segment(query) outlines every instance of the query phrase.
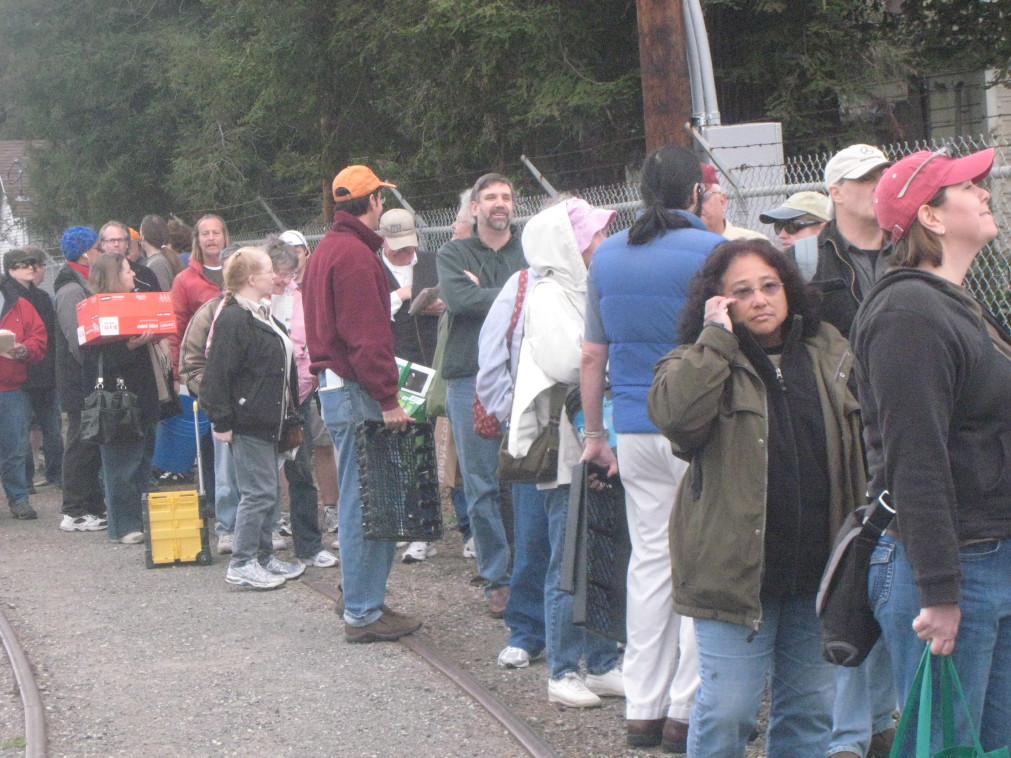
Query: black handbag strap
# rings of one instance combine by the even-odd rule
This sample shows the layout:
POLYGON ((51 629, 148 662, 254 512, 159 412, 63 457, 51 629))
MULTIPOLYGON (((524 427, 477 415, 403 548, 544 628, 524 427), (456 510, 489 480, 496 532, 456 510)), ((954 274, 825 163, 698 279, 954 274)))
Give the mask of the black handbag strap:
POLYGON ((864 520, 861 535, 876 540, 885 533, 895 515, 895 511, 891 503, 890 491, 886 489, 882 491, 871 506, 864 520))

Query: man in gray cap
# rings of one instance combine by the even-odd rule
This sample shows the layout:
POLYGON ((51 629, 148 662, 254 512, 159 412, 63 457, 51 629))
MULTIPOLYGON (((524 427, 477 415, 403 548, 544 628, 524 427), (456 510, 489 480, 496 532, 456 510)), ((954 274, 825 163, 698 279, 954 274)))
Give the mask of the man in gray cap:
POLYGON ((792 195, 780 206, 761 214, 759 218, 762 223, 771 224, 784 250, 794 245, 798 240, 808 237, 817 236, 831 219, 830 201, 824 194, 811 191, 802 191, 792 195))
POLYGON ((860 303, 884 268, 890 246, 878 224, 873 209, 873 191, 884 170, 891 162, 878 148, 864 144, 856 144, 843 149, 831 158, 825 168, 824 177, 835 216, 817 237, 798 241, 791 250, 805 279, 817 286, 822 292, 821 317, 847 336, 860 303))

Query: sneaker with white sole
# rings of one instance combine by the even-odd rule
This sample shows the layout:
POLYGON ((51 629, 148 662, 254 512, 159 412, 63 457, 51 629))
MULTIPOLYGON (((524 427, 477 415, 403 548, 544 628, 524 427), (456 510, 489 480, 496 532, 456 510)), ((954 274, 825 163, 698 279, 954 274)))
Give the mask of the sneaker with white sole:
POLYGON ((233 534, 222 534, 218 536, 217 549, 219 554, 231 554, 233 551, 233 545, 234 539, 233 534))
POLYGON ((620 666, 617 666, 611 670, 601 675, 588 674, 585 678, 585 685, 591 692, 601 697, 625 697, 625 691, 623 680, 622 670, 620 666))
POLYGON ((568 672, 559 679, 549 679, 548 692, 549 703, 557 703, 564 706, 576 708, 597 707, 601 705, 601 701, 598 696, 589 690, 576 672, 568 672))
POLYGON ((288 545, 286 540, 279 531, 272 531, 272 547, 275 551, 287 549, 288 545))
POLYGON ((339 542, 339 538, 335 538, 332 543, 331 547, 335 550, 339 551, 340 547, 339 542))
POLYGON ((268 573, 282 577, 285 579, 294 579, 299 577, 306 571, 306 566, 300 561, 289 563, 281 561, 272 555, 270 559, 263 567, 268 573))
POLYGON ((462 553, 464 558, 476 559, 476 552, 473 535, 464 544, 462 553))
POLYGON ((99 531, 107 529, 107 520, 95 516, 91 514, 87 514, 77 518, 65 514, 59 525, 60 530, 69 532, 82 531, 99 531))
POLYGON ((336 533, 338 529, 338 505, 324 505, 324 528, 327 533, 336 533))
POLYGON ((424 561, 427 558, 437 555, 437 550, 433 543, 429 542, 411 542, 402 555, 402 561, 407 564, 424 561))
POLYGON ((140 544, 144 542, 144 533, 139 531, 135 531, 125 534, 119 541, 123 544, 140 544))
POLYGON ((247 586, 256 589, 272 589, 282 586, 285 582, 285 577, 269 573, 256 560, 251 560, 240 566, 229 566, 225 579, 227 583, 239 586, 247 586))
POLYGON ((507 646, 498 654, 497 664, 500 668, 509 669, 526 668, 536 656, 532 656, 529 652, 521 648, 511 646, 507 646))
POLYGON ((339 561, 337 557, 325 549, 320 551, 311 558, 301 560, 305 564, 316 567, 325 568, 333 567, 338 565, 339 561))

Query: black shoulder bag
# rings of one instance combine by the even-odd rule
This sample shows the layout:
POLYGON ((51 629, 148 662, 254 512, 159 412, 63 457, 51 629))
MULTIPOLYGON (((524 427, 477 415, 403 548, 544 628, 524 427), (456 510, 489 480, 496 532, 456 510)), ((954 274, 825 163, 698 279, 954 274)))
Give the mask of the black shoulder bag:
POLYGON ((104 388, 104 357, 100 353, 98 376, 94 391, 86 397, 81 416, 81 437, 83 441, 99 444, 133 442, 142 439, 144 434, 136 395, 128 390, 123 379, 117 376, 115 390, 109 391, 104 388))

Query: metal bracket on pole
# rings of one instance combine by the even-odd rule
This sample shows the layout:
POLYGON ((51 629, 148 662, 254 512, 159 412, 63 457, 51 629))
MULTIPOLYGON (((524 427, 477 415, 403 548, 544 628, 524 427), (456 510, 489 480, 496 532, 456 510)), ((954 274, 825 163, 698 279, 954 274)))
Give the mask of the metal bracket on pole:
POLYGON ((525 155, 521 155, 520 159, 532 174, 545 191, 552 197, 557 197, 559 193, 525 155))
POLYGON ((282 223, 282 222, 267 203, 263 197, 257 196, 256 200, 265 210, 279 230, 284 231, 289 228, 282 223))

